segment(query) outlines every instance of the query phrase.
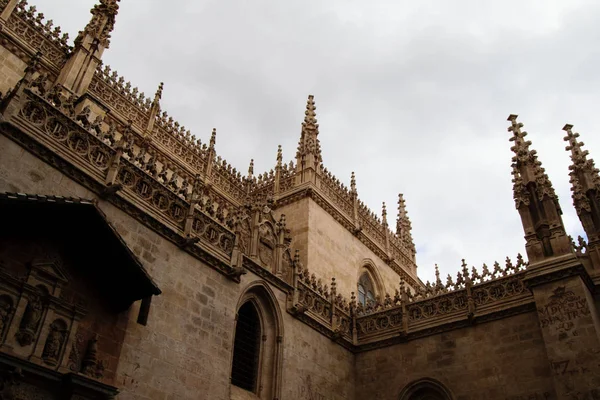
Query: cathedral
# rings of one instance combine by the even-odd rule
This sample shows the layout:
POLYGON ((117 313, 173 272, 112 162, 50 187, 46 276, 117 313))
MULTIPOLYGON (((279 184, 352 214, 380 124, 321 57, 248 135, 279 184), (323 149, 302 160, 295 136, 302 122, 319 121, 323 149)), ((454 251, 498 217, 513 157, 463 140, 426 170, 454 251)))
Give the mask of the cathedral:
POLYGON ((0 399, 263 400, 600 400, 600 174, 571 125, 563 127, 572 164, 569 171, 573 203, 587 237, 574 240, 566 234, 556 193, 516 114, 508 116, 507 146, 512 146, 513 197, 523 225, 525 252, 487 266, 461 265, 454 274, 425 284, 419 279, 409 217, 403 194, 398 197, 397 216, 376 215, 359 198, 354 175, 348 188, 325 167, 320 146, 315 99, 308 95, 295 158, 288 162, 279 150, 270 171, 256 175, 252 164, 242 173, 218 155, 216 130, 204 144, 161 108, 162 83, 150 99, 101 61, 119 12, 119 0, 99 0, 73 42, 25 0, 0 0, 0 399))

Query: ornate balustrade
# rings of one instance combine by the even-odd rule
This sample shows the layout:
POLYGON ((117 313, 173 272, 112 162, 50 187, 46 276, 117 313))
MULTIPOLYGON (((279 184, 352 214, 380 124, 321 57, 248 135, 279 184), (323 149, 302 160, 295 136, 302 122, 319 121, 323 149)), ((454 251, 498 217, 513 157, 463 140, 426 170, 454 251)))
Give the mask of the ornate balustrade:
MULTIPOLYGON (((7 30, 15 36, 19 41, 21 46, 25 46, 28 52, 41 52, 48 61, 57 69, 61 67, 65 62, 71 49, 67 44, 68 38, 68 34, 62 34, 60 27, 54 27, 51 20, 44 22, 44 14, 38 13, 35 6, 27 7, 27 1, 23 0, 18 3, 15 10, 8 19, 6 25, 7 30)), ((0 5, 1 9, 6 8, 7 2, 3 1, 0 5)))
MULTIPOLYGON (((104 195, 110 194, 126 201, 130 205, 142 210, 141 217, 150 216, 192 246, 209 247, 212 253, 221 255, 223 272, 229 273, 235 236, 232 230, 234 210, 219 202, 217 197, 202 189, 201 183, 183 171, 179 171, 166 161, 156 157, 156 150, 141 143, 131 132, 128 126, 119 126, 109 119, 105 122, 98 120, 91 124, 87 117, 87 111, 74 112, 77 106, 72 99, 61 98, 57 90, 46 91, 43 86, 23 90, 19 102, 18 111, 12 115, 10 122, 21 127, 40 144, 69 162, 85 174, 85 179, 93 189, 104 188, 104 195), (190 219, 190 225, 186 232, 186 219, 190 219)), ((39 150, 42 154, 48 154, 48 150, 39 150)))
POLYGON ((296 267, 300 272, 294 282, 297 299, 291 310, 296 315, 300 314, 303 321, 335 339, 340 339, 341 344, 355 351, 385 345, 390 342, 406 340, 472 323, 476 320, 480 320, 506 314, 523 312, 533 301, 533 297, 522 281, 526 270, 526 264, 519 254, 515 266, 508 258, 504 269, 496 262, 492 272, 485 266, 480 274, 474 267, 469 271, 463 261, 463 270, 457 274, 456 282, 449 276, 445 285, 438 279, 433 285, 428 282, 424 287, 412 292, 406 289, 403 281, 393 297, 388 294, 365 305, 357 303, 353 293, 350 303, 335 291, 335 278, 330 288, 313 274, 296 267))

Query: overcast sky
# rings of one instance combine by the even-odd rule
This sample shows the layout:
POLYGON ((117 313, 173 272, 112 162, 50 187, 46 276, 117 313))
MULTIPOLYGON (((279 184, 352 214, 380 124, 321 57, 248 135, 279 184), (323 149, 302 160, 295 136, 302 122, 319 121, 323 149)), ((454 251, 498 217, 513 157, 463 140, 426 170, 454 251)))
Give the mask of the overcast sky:
MULTIPOLYGON (((324 165, 348 186, 352 170, 356 172, 359 196, 380 216, 382 200, 387 202, 390 225, 394 225, 397 193, 404 192, 413 228, 420 278, 432 280, 434 263, 438 263, 443 275, 458 271, 462 258, 476 267, 525 252, 521 223, 512 199, 511 160, 507 115, 519 114, 560 198, 567 232, 575 237, 583 231, 572 206, 568 175, 569 158, 561 129, 566 122, 574 125, 591 154, 600 161, 600 24, 600 2, 573 0, 464 1, 246 0, 122 0, 110 49, 104 53, 104 61, 150 96, 160 81, 165 81, 162 108, 206 142, 213 127, 217 128, 217 153, 245 172, 250 158, 255 159, 257 173, 273 168, 278 143, 283 146, 285 161, 294 158, 307 95, 315 94, 324 165)), ((74 38, 89 20, 94 0, 30 0, 74 38)))

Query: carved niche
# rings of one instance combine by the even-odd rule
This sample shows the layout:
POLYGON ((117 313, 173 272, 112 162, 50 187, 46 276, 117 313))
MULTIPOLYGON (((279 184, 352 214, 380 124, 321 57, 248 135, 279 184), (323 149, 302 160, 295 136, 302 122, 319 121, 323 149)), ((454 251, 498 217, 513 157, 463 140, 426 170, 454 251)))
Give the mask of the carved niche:
POLYGON ((47 307, 47 301, 48 291, 43 285, 36 286, 36 291, 30 294, 27 300, 27 305, 19 326, 19 329, 16 335, 17 340, 20 345, 24 347, 32 344, 37 336, 40 327, 40 323, 47 307))
POLYGON ((7 331, 15 308, 13 299, 7 295, 0 295, 0 345, 4 341, 5 335, 7 331))
POLYGON ((68 326, 66 322, 61 319, 56 319, 51 325, 45 343, 42 355, 43 362, 52 366, 57 365, 60 359, 60 355, 62 354, 67 336, 68 332, 68 326))
POLYGON ((251 255, 251 241, 252 236, 250 222, 249 218, 246 216, 240 223, 239 232, 240 238, 239 243, 241 252, 247 255, 251 255))
POLYGON ((275 252, 276 248, 277 241, 274 229, 271 223, 265 220, 259 227, 259 239, 258 252, 259 258, 263 266, 269 269, 273 269, 275 264, 276 256, 275 252))
POLYGON ((91 377, 99 379, 103 377, 105 366, 103 361, 98 359, 98 336, 94 335, 89 341, 87 347, 85 355, 82 361, 82 365, 81 370, 82 373, 91 377))
POLYGON ((292 278, 293 274, 293 270, 292 266, 293 260, 291 254, 290 248, 286 248, 283 253, 282 260, 282 273, 284 280, 290 282, 292 278))

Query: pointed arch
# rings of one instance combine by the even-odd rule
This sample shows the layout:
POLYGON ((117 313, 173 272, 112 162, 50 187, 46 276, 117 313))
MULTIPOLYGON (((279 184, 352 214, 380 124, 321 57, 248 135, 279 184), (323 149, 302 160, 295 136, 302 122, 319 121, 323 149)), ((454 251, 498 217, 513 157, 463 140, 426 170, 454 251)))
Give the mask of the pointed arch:
MULTIPOLYGON (((361 299, 361 290, 366 298, 364 299, 373 300, 378 296, 383 296, 385 292, 385 288, 380 273, 372 260, 368 259, 364 259, 361 263, 358 273, 356 283, 357 281, 357 298, 361 299), (369 284, 370 286, 371 295, 369 295, 369 284)), ((364 300, 362 303, 365 304, 364 300)))
POLYGON ((233 338, 232 373, 232 384, 254 393, 259 399, 267 399, 280 398, 281 393, 283 343, 283 318, 276 298, 272 290, 265 281, 255 281, 247 286, 240 297, 236 306, 236 320, 233 338), (244 341, 236 340, 238 333, 238 324, 245 323, 242 319, 249 317, 241 313, 250 314, 256 312, 258 334, 260 341, 256 349, 255 363, 252 367, 256 373, 255 380, 253 387, 239 385, 233 377, 233 368, 240 360, 236 358, 236 347, 242 345, 244 341), (254 310, 249 313, 245 310, 250 309, 254 310))
POLYGON ((405 387, 400 394, 399 399, 402 400, 454 400, 452 393, 440 382, 431 378, 424 378, 412 382, 405 387))

